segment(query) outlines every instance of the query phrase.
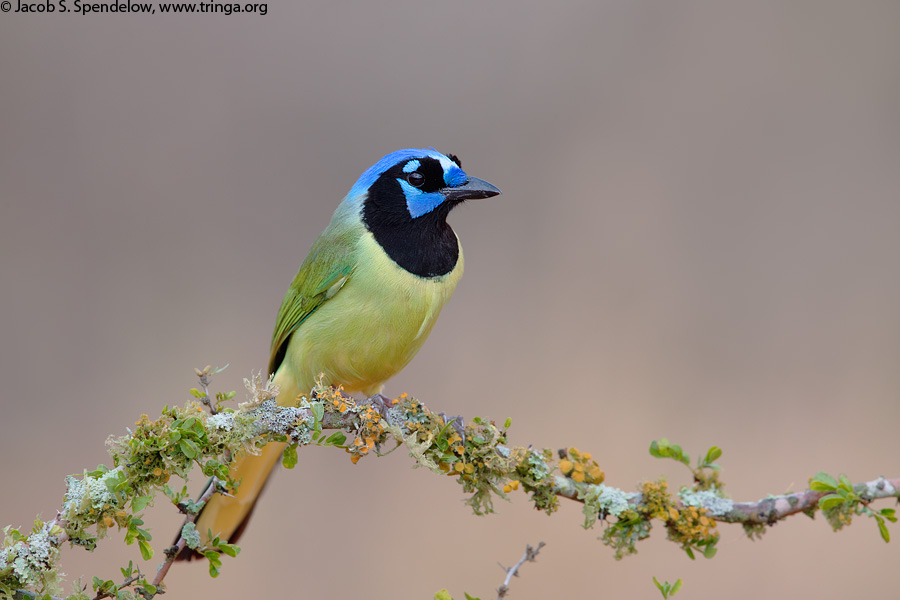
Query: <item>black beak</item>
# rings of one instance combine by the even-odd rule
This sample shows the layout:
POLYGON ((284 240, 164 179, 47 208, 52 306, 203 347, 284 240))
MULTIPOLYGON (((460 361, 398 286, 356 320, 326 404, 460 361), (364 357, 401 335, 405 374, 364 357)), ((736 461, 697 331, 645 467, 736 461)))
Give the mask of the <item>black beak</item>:
POLYGON ((488 182, 479 178, 470 177, 467 183, 460 186, 443 188, 440 192, 444 195, 447 200, 458 202, 465 200, 489 198, 501 194, 500 189, 488 182))

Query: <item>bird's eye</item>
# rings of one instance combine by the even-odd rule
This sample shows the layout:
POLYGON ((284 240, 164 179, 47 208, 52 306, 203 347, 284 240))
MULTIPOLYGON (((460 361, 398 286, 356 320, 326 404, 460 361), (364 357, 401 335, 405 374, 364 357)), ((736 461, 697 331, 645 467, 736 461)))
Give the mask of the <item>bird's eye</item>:
POLYGON ((423 174, 414 171, 414 172, 408 174, 407 179, 408 183, 413 186, 417 188, 422 186, 425 182, 425 178, 423 174))

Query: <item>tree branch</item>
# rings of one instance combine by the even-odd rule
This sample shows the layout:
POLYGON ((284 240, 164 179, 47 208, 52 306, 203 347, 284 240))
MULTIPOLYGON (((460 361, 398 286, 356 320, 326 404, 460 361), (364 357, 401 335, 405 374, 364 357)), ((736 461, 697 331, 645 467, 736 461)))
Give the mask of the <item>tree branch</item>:
MULTIPOLYGON (((811 515, 820 508, 835 530, 847 524, 854 515, 874 517, 886 541, 889 534, 884 521, 896 521, 893 509, 872 510, 868 505, 877 498, 900 497, 900 479, 878 479, 852 486, 842 475, 839 481, 821 473, 812 478, 810 490, 737 504, 723 495, 715 460, 722 452, 714 446, 693 470, 693 484, 671 495, 664 480, 644 481, 634 493, 604 485, 604 474, 590 454, 570 448, 557 452, 508 445, 509 420, 502 426, 476 417, 464 430, 405 394, 392 400, 379 396, 356 401, 339 390, 319 385, 295 406, 281 407, 274 402, 278 391, 271 381, 258 375, 245 382, 252 398, 238 407, 207 414, 199 403, 164 409, 162 416, 153 422, 144 414, 130 433, 109 443, 114 465, 69 478, 64 503, 52 521, 38 525, 29 536, 10 528, 0 554, 0 594, 34 598, 34 590, 57 591, 59 547, 66 541, 92 549, 111 527, 126 529, 126 544, 138 542, 142 556, 148 560, 154 555, 140 513, 161 489, 178 501, 185 496, 172 492, 166 484, 172 474, 186 479, 194 466, 230 488, 229 467, 232 456, 258 452, 258 447, 270 441, 288 442, 283 463, 290 468, 296 462, 298 445, 339 446, 356 462, 391 441, 406 448, 419 467, 456 478, 468 497, 466 501, 476 514, 493 512, 493 497, 504 498, 519 488, 529 494, 536 508, 553 513, 561 496, 582 503, 586 529, 600 520, 607 522, 600 540, 615 550, 616 558, 636 552, 635 542, 648 537, 653 523, 662 522, 670 539, 692 556, 696 550, 711 558, 718 538, 716 523, 742 523, 749 534, 759 536, 765 527, 800 511, 811 515), (342 430, 326 437, 323 430, 342 430)), ((153 597, 165 578, 177 552, 186 547, 185 528, 196 520, 195 514, 188 514, 176 544, 169 548, 152 584, 140 579, 131 583, 142 596, 153 597)), ((679 447, 664 442, 651 446, 651 454, 690 463, 679 447)), ((235 556, 238 548, 218 541, 209 549, 235 556)), ((218 553, 208 552, 212 574, 217 574, 218 553)), ((216 484, 208 487, 199 500, 205 502, 216 491, 216 484)), ((198 395, 209 399, 208 377, 198 395)), ((510 569, 504 587, 515 572, 510 569)))
MULTIPOLYGON (((180 533, 176 543, 165 551, 166 559, 158 568, 157 573, 152 583, 155 586, 162 586, 164 579, 179 553, 186 547, 187 542, 183 534, 180 533)), ((210 499, 217 491, 222 483, 214 476, 210 481, 206 489, 197 501, 198 509, 210 499)), ((188 512, 184 521, 182 528, 182 533, 184 530, 184 526, 195 522, 199 514, 199 510, 192 512, 188 512)))
MULTIPOLYGON (((795 514, 816 510, 818 501, 830 492, 807 490, 800 492, 770 497, 754 502, 735 502, 709 494, 687 492, 683 495, 690 500, 681 502, 680 506, 697 506, 705 509, 710 519, 721 522, 771 525, 778 521, 795 514)), ((900 498, 900 478, 890 479, 880 477, 871 481, 853 485, 854 491, 868 501, 893 497, 900 498)), ((590 489, 603 490, 612 490, 604 486, 594 486, 574 481, 570 478, 557 476, 553 489, 556 494, 562 497, 584 503, 584 497, 590 489)), ((641 495, 633 495, 627 500, 631 506, 639 506, 642 501, 641 495)))

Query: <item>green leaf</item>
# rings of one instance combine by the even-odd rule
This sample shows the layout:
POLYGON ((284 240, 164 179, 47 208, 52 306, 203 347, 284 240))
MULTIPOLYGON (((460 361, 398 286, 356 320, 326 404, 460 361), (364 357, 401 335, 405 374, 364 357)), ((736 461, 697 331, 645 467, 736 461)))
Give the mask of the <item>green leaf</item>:
POLYGON ((133 571, 133 561, 130 560, 127 568, 120 568, 120 570, 124 578, 128 578, 132 575, 133 571))
POLYGON ((200 452, 199 446, 191 440, 187 439, 182 439, 179 444, 179 447, 182 453, 188 458, 192 460, 198 456, 200 452))
POLYGON ((154 585, 145 582, 141 587, 148 592, 151 596, 156 594, 158 588, 154 585))
POLYGON ((835 491, 838 487, 838 483, 833 477, 823 472, 818 472, 813 478, 810 483, 810 489, 814 491, 835 491))
POLYGON ((684 549, 686 553, 691 560, 695 560, 695 556, 692 549, 689 547, 685 547, 684 549))
POLYGON ((831 494, 819 498, 818 504, 820 509, 824 510, 828 510, 836 507, 844 503, 845 499, 835 494, 831 494))
POLYGON ((657 458, 672 458, 688 466, 690 462, 689 457, 685 454, 680 446, 676 444, 671 444, 665 437, 657 441, 652 441, 650 447, 650 454, 657 458))
POLYGON ((877 524, 882 537, 887 544, 890 540, 890 534, 888 529, 883 519, 876 517, 877 524))
POLYGON ((205 397, 205 394, 196 388, 192 388, 189 390, 191 395, 198 399, 201 399, 205 397))
POLYGON ((346 435, 342 432, 339 431, 332 434, 326 439, 324 443, 328 445, 343 445, 346 441, 346 435))
POLYGON ((314 402, 311 406, 313 413, 317 423, 320 423, 324 417, 324 405, 320 402, 314 402))
POLYGON ((663 584, 660 583, 655 576, 653 576, 653 580, 657 588, 661 591, 665 590, 663 584))
POLYGON ((712 558, 716 555, 717 551, 716 547, 712 545, 706 547, 703 551, 703 556, 708 559, 712 558))
POLYGON ((298 461, 297 448, 297 444, 289 444, 284 448, 283 455, 282 463, 285 468, 289 469, 293 469, 296 465, 298 461))
POLYGON ((885 508, 880 511, 881 516, 882 516, 891 522, 897 522, 898 518, 895 515, 895 509, 891 508, 885 508))
POLYGON ((145 509, 149 505, 153 498, 149 496, 137 496, 132 499, 131 505, 134 512, 139 512, 145 509))
POLYGON ((676 581, 672 586, 670 593, 670 595, 674 595, 681 589, 683 582, 681 578, 680 578, 676 580, 676 581))
POLYGON ((705 462, 708 465, 715 462, 718 458, 722 456, 722 450, 716 446, 712 446, 708 451, 706 455, 705 462))
POLYGON ((149 560, 153 558, 154 552, 151 546, 146 540, 140 539, 138 542, 141 554, 144 560, 149 560))
POLYGON ((233 544, 223 543, 216 546, 224 553, 229 556, 233 558, 239 554, 241 549, 237 546, 233 544))
POLYGON ((466 599, 467 600, 481 600, 480 598, 476 597, 474 597, 464 592, 466 599))
POLYGON ((86 473, 87 476, 94 477, 99 477, 109 472, 109 468, 103 464, 99 464, 95 470, 86 473))
POLYGON ((115 476, 111 476, 104 479, 105 485, 108 491, 115 494, 120 483, 118 476, 122 473, 120 472, 115 476))
POLYGON ((842 474, 839 477, 839 487, 848 492, 849 493, 853 493, 853 487, 852 482, 848 479, 846 475, 842 474))
POLYGON ((504 424, 504 429, 508 429, 511 425, 512 423, 512 419, 508 417, 505 421, 504 424))
POLYGON ((214 578, 218 577, 222 563, 221 564, 220 553, 215 551, 205 551, 204 555, 209 561, 209 570, 210 576, 214 578))

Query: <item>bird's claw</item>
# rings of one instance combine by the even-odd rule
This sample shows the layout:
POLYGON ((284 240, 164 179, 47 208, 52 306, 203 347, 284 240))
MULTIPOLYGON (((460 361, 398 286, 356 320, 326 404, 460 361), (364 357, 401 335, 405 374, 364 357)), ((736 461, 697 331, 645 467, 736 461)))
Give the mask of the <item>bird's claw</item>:
POLYGON ((443 419, 445 425, 451 425, 456 432, 460 435, 463 444, 465 444, 466 439, 465 430, 465 423, 464 418, 460 415, 448 417, 445 413, 441 412, 437 414, 443 419))
POLYGON ((393 406, 392 400, 379 393, 367 398, 367 402, 373 406, 383 417, 386 413, 387 409, 393 406))

